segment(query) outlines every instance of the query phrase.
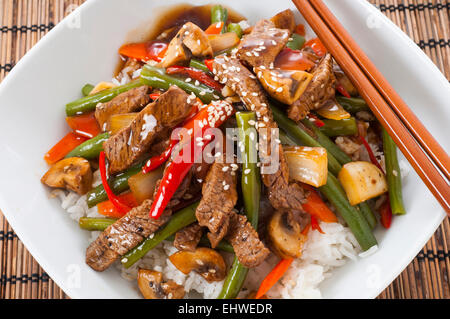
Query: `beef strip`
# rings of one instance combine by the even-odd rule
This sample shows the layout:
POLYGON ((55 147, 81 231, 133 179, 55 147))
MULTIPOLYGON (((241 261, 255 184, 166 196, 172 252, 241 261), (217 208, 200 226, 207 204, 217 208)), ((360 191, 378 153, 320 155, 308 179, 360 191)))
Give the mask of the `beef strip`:
POLYGON ((313 72, 313 77, 305 91, 298 100, 291 105, 288 110, 288 117, 297 122, 304 118, 312 110, 320 108, 327 101, 335 97, 335 85, 336 79, 333 70, 333 58, 328 52, 313 72))
MULTIPOLYGON (((188 189, 192 175, 191 171, 183 181, 173 196, 167 207, 158 219, 151 218, 149 215, 153 200, 149 199, 145 200, 141 205, 132 209, 123 217, 118 220, 102 232, 96 240, 89 245, 86 252, 86 263, 92 268, 97 271, 104 271, 119 257, 135 247, 147 237, 156 231, 169 220, 172 213, 172 208, 177 205, 188 189)), ((155 194, 159 186, 160 180, 155 189, 155 194)))
POLYGON ((112 174, 125 170, 146 153, 161 133, 169 129, 173 128, 187 118, 191 111, 195 101, 190 99, 188 94, 176 86, 172 86, 154 102, 146 106, 136 117, 130 125, 108 139, 104 144, 105 153, 110 163, 109 171, 112 174))
POLYGON ((279 169, 270 173, 266 173, 271 162, 272 150, 270 146, 272 145, 272 135, 267 133, 274 129, 279 129, 274 120, 264 91, 254 75, 240 63, 237 59, 220 56, 215 58, 213 66, 213 71, 218 78, 232 88, 239 96, 248 109, 255 111, 257 118, 257 128, 259 135, 259 156, 262 161, 261 171, 264 185, 268 188, 268 198, 275 209, 291 209, 303 211, 301 204, 305 198, 303 190, 298 184, 289 182, 289 172, 282 148, 278 141, 274 141, 275 144, 274 151, 278 152, 279 162, 279 169))
POLYGON ((251 33, 243 37, 238 47, 237 57, 243 61, 251 67, 264 66, 268 67, 275 59, 276 57, 288 42, 291 33, 289 30, 276 28, 274 22, 267 20, 260 20, 254 27, 251 33))
POLYGON ((270 253, 269 249, 266 248, 259 238, 258 233, 248 221, 246 217, 242 215, 233 212, 230 217, 230 223, 229 230, 226 236, 227 239, 233 247, 236 256, 242 265, 249 268, 257 267, 259 265, 265 260, 270 253))
POLYGON ((100 127, 104 130, 107 130, 106 125, 108 120, 112 115, 116 114, 120 114, 133 112, 137 111, 141 109, 150 102, 150 98, 148 93, 149 87, 144 85, 130 90, 119 95, 114 98, 110 101, 105 103, 98 103, 96 107, 95 113, 95 117, 100 127))
POLYGON ((203 231, 203 227, 196 223, 194 223, 185 227, 179 231, 175 235, 175 239, 173 243, 176 248, 181 251, 195 251, 196 248, 202 236, 203 231))
POLYGON ((202 188, 202 198, 196 210, 196 217, 200 225, 208 228, 210 232, 208 235, 213 249, 219 243, 228 231, 229 217, 238 199, 236 188, 237 178, 230 165, 224 162, 226 158, 224 154, 222 157, 217 158, 209 170, 202 188))

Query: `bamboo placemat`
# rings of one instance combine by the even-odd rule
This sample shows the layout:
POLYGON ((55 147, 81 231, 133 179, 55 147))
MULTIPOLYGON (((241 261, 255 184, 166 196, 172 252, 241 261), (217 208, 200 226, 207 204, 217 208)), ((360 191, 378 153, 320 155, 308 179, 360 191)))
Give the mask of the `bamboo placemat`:
MULTIPOLYGON (((66 15, 83 2, 83 0, 0 0, 0 82, 8 74, 20 58, 43 36, 66 15)), ((419 45, 450 81, 450 24, 449 20, 450 4, 445 0, 369 0, 419 45)), ((450 298, 450 260, 449 256, 450 238, 450 226, 447 218, 426 245, 413 261, 389 287, 379 295, 380 299, 403 298, 450 298)), ((0 211, 0 298, 46 298, 61 299, 68 298, 37 263, 24 246, 0 211)))

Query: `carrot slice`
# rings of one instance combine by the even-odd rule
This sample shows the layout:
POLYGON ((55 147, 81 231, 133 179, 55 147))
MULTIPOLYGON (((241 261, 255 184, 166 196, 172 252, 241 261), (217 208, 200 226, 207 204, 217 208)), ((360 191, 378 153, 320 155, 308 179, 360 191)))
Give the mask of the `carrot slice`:
POLYGON ((309 186, 304 185, 302 186, 310 191, 305 203, 302 206, 305 211, 316 218, 324 222, 329 223, 333 223, 338 221, 337 217, 323 201, 319 195, 316 190, 309 186))
POLYGON ((272 270, 265 278, 262 282, 256 294, 256 299, 260 298, 268 292, 285 273, 293 261, 293 257, 288 259, 282 259, 272 270))
POLYGON ((72 128, 75 133, 83 137, 92 138, 98 135, 101 131, 97 121, 94 116, 94 112, 85 114, 68 117, 66 117, 66 121, 71 128, 72 128))
POLYGON ((88 138, 80 136, 72 132, 70 132, 65 136, 47 152, 44 156, 45 161, 50 165, 55 163, 60 160, 76 147, 86 141, 88 138))
POLYGON ((213 35, 220 34, 223 28, 224 22, 222 21, 220 22, 211 24, 204 32, 208 35, 213 35))
MULTIPOLYGON (((118 210, 116 206, 109 200, 108 200, 97 204, 97 206, 98 212, 103 215, 108 217, 119 218, 123 217, 125 215, 123 211, 122 212, 118 210)), ((120 201, 124 204, 131 208, 134 207, 138 206, 138 204, 135 198, 131 192, 129 192, 124 194, 120 195, 117 196, 120 201)))

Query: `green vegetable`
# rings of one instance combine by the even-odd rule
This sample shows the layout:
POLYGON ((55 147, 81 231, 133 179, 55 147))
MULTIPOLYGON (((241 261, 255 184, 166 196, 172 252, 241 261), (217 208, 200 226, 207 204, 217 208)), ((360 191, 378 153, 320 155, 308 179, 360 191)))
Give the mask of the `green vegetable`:
POLYGON ((193 58, 190 60, 190 64, 189 66, 196 69, 203 71, 206 73, 210 74, 211 73, 210 71, 204 63, 204 62, 193 58))
POLYGON ((124 85, 118 86, 108 89, 103 90, 93 95, 86 96, 75 101, 66 104, 66 112, 67 116, 72 116, 90 112, 95 110, 97 104, 107 102, 111 100, 118 95, 125 92, 129 90, 144 85, 139 79, 128 83, 124 85))
MULTIPOLYGON (((261 183, 259 170, 257 166, 257 153, 256 146, 257 136, 256 132, 248 122, 257 120, 253 112, 246 113, 238 112, 236 116, 239 133, 239 140, 244 146, 242 154, 242 162, 243 160, 241 182, 243 196, 244 206, 249 221, 256 230, 258 226, 259 209, 261 192, 261 183), (250 138, 253 133, 254 138, 250 138)), ((232 266, 226 278, 222 290, 217 299, 232 299, 236 297, 241 289, 247 275, 249 269, 243 266, 235 256, 232 266)))
POLYGON ((145 239, 142 243, 135 247, 130 251, 122 257, 121 261, 123 265, 127 268, 131 267, 135 263, 140 259, 149 251, 155 247, 164 240, 165 240, 170 236, 174 234, 179 230, 191 224, 196 221, 195 211, 199 203, 199 201, 181 210, 172 216, 168 223, 162 229, 155 232, 151 238, 149 237, 145 239))
POLYGON ((360 98, 349 98, 341 96, 336 96, 336 99, 341 106, 348 112, 354 114, 360 111, 370 111, 370 109, 364 100, 360 98))
POLYGON ((221 33, 225 33, 226 31, 226 27, 225 25, 228 19, 228 10, 220 5, 216 5, 211 8, 211 24, 217 23, 220 22, 224 22, 224 25, 222 29, 221 33))
POLYGON ((383 127, 382 131, 383 145, 385 160, 386 174, 388 185, 389 193, 389 197, 391 208, 392 213, 396 215, 401 215, 406 214, 406 211, 404 205, 402 193, 402 189, 401 174, 397 154, 397 149, 396 145, 385 129, 383 127))
POLYGON ((296 33, 293 33, 291 37, 292 39, 285 46, 293 50, 300 50, 303 46, 306 41, 304 37, 296 33))
POLYGON ((358 131, 356 121, 354 117, 340 120, 322 119, 321 120, 325 125, 319 128, 322 133, 329 137, 341 136, 356 135, 358 131))
POLYGON ((242 38, 243 32, 242 28, 241 27, 238 23, 230 23, 227 28, 228 33, 229 32, 233 32, 236 33, 239 38, 242 38))
POLYGON ((282 145, 294 146, 299 145, 294 141, 286 134, 284 130, 280 129, 279 132, 279 138, 281 142, 282 145))
MULTIPOLYGON (((108 184, 109 184, 114 193, 118 194, 123 192, 129 189, 128 180, 130 177, 138 173, 142 170, 142 163, 133 166, 124 172, 119 174, 114 177, 112 177, 108 180, 108 184)), ((104 188, 102 184, 101 184, 91 190, 87 194, 87 203, 89 208, 109 199, 104 188)))
MULTIPOLYGON (((223 240, 219 242, 215 249, 230 253, 234 253, 234 249, 233 248, 227 241, 223 240)), ((211 247, 209 239, 205 236, 201 236, 203 237, 200 240, 199 245, 207 247, 211 247)))
POLYGON ((319 189, 321 192, 336 209, 345 221, 349 227, 363 250, 365 251, 377 244, 376 239, 372 233, 371 228, 362 213, 352 206, 350 204, 341 185, 335 176, 329 172, 326 185, 320 187, 319 189))
POLYGON ((367 202, 363 202, 359 204, 358 205, 359 210, 366 220, 369 225, 371 229, 374 229, 377 224, 377 220, 374 213, 373 212, 367 202))
POLYGON ((95 137, 86 141, 78 146, 65 156, 65 158, 74 157, 82 157, 86 159, 94 159, 98 157, 100 153, 103 149, 103 143, 111 136, 107 132, 98 135, 95 137))
POLYGON ((182 89, 188 93, 193 93, 205 103, 209 103, 213 100, 218 100, 220 97, 220 93, 207 86, 203 84, 196 85, 190 82, 185 82, 182 78, 169 75, 167 75, 164 69, 151 66, 147 64, 142 70, 141 74, 141 78, 142 82, 151 87, 166 90, 172 85, 175 85, 182 89))
POLYGON ((109 226, 113 224, 116 220, 117 219, 107 218, 97 218, 81 217, 79 220, 79 224, 80 228, 87 230, 94 231, 103 231, 109 226))
POLYGON ((84 85, 81 91, 82 91, 83 96, 88 96, 93 89, 94 87, 94 85, 88 83, 84 85))

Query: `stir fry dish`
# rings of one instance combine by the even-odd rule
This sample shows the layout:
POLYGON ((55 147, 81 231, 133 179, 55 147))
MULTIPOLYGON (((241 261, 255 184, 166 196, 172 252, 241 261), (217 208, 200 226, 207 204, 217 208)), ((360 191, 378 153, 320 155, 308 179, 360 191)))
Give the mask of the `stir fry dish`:
POLYGON ((166 299, 192 297, 219 298, 286 298, 317 297, 318 285, 334 267, 342 265, 346 259, 356 259, 375 252, 378 246, 373 232, 376 227, 390 228, 393 215, 405 214, 402 197, 401 173, 395 144, 378 122, 358 92, 319 39, 306 36, 305 26, 296 22, 292 10, 286 10, 250 25, 245 19, 220 5, 184 8, 172 19, 165 19, 164 27, 157 36, 145 42, 125 44, 117 50, 123 62, 112 81, 85 85, 82 90, 83 97, 66 105, 67 123, 72 130, 45 154, 44 159, 51 167, 40 180, 63 200, 63 206, 82 228, 92 232, 92 241, 86 251, 86 264, 100 273, 115 264, 126 277, 137 280, 137 286, 144 297, 150 299, 166 299), (314 277, 313 267, 320 267, 320 278, 310 287, 303 281, 306 275, 314 277))

